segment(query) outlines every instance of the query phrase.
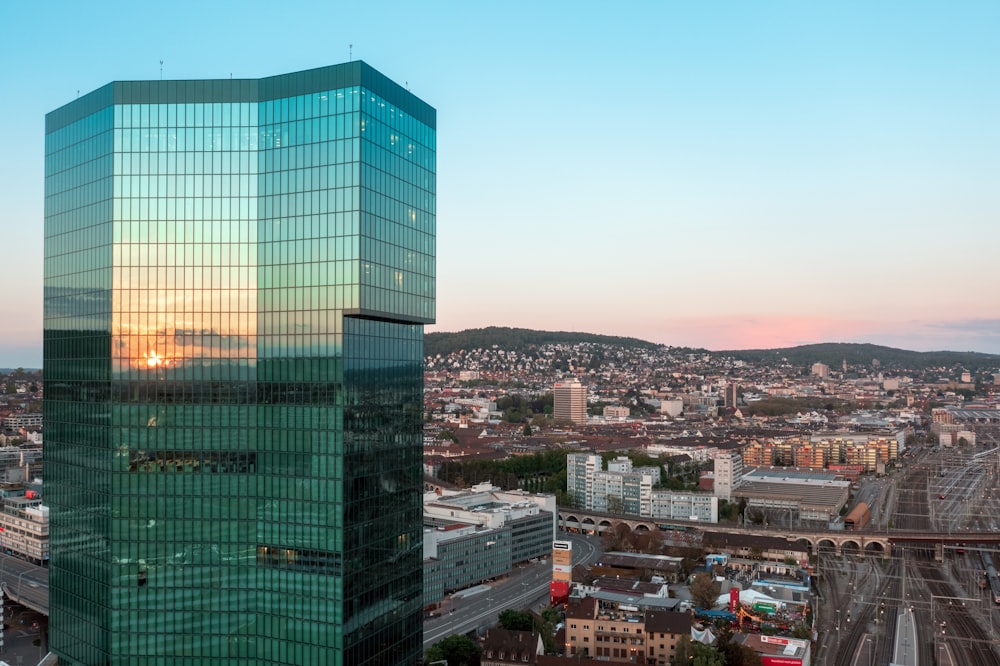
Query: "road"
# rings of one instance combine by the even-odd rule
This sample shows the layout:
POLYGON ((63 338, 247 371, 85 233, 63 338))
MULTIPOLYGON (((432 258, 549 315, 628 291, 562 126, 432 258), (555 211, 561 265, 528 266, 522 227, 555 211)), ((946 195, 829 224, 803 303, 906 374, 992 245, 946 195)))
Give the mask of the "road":
MULTIPOLYGON (((507 609, 537 609, 547 606, 552 569, 550 557, 535 563, 516 568, 508 575, 489 586, 483 586, 480 591, 464 596, 459 592, 443 601, 440 617, 427 619, 424 624, 424 645, 425 649, 447 636, 454 634, 462 634, 496 624, 499 613, 507 609)), ((573 542, 573 565, 593 562, 601 553, 599 537, 560 533, 557 538, 573 542)))
POLYGON ((17 601, 25 606, 48 616, 49 602, 48 569, 28 562, 19 558, 0 553, 0 581, 3 585, 7 597, 17 601))

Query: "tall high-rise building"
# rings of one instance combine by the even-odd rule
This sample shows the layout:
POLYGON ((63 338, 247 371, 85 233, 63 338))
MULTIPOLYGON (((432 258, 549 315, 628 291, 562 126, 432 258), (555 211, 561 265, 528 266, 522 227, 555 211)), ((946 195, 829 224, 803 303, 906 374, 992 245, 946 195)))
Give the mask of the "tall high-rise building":
POLYGON ((738 403, 739 387, 738 383, 730 382, 725 386, 724 393, 724 397, 725 407, 730 408, 736 408, 738 403))
POLYGON ((46 115, 44 332, 47 502, 51 505, 50 647, 66 664, 415 664, 421 655, 422 517, 421 419, 423 326, 435 319, 435 192, 436 110, 365 63, 355 62, 256 80, 140 81, 110 83, 46 115))
POLYGON ((558 421, 565 421, 575 423, 586 423, 587 417, 586 389, 579 381, 571 380, 556 383, 553 388, 553 418, 558 421))

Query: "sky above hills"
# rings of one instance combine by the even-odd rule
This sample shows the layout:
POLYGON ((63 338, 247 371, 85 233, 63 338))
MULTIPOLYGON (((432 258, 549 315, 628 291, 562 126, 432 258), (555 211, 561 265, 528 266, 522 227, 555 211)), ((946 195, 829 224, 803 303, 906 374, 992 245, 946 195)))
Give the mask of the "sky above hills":
POLYGON ((493 325, 631 336, 667 344, 723 349, 778 347, 827 341, 868 342, 910 349, 1000 352, 1000 127, 999 42, 1000 4, 989 2, 633 2, 369 2, 247 2, 0 3, 0 23, 8 27, 0 44, 0 120, 7 131, 0 157, 0 223, 6 291, 0 307, 0 366, 41 366, 44 114, 111 80, 148 79, 165 78, 255 78, 361 58, 438 108, 438 323, 427 330, 451 331, 493 325))

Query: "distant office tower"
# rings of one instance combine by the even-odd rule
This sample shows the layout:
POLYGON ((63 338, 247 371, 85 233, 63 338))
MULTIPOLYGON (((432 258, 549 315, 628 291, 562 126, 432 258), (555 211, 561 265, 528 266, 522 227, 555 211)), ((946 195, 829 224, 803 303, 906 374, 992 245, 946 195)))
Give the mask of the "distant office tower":
POLYGON ((738 486, 743 475, 743 458, 738 452, 724 452, 718 454, 714 461, 714 496, 728 501, 733 498, 733 490, 738 486))
POLYGON ((257 80, 112 82, 54 111, 46 117, 45 314, 46 497, 51 506, 51 647, 63 664, 415 664, 421 656, 422 487, 421 426, 423 324, 435 321, 435 110, 367 65, 356 62, 257 80))
POLYGON ((830 372, 830 368, 828 365, 818 362, 811 365, 811 374, 816 376, 820 378, 825 378, 829 376, 830 372))
POLYGON ((586 389, 577 380, 555 383, 553 390, 553 416, 555 420, 576 423, 585 423, 587 419, 586 389))
POLYGON ((726 385, 724 393, 725 406, 728 408, 734 408, 737 406, 739 385, 735 383, 730 383, 726 385))

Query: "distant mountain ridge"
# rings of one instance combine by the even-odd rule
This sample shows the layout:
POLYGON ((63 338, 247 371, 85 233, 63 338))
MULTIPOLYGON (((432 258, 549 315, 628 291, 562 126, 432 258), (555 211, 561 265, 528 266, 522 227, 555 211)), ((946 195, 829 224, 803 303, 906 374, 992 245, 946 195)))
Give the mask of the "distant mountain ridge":
POLYGON ((469 329, 458 332, 439 332, 427 333, 424 338, 425 356, 446 355, 463 349, 468 350, 479 348, 487 349, 496 346, 509 351, 522 351, 531 347, 552 344, 578 344, 583 343, 604 344, 628 348, 655 349, 665 346, 634 338, 611 336, 574 332, 556 332, 504 327, 488 327, 476 329, 469 329))
POLYGON ((919 369, 960 366, 972 372, 1000 367, 1000 355, 974 352, 935 351, 931 352, 919 352, 866 343, 824 343, 772 349, 727 350, 711 351, 700 348, 679 348, 650 342, 635 338, 562 331, 555 332, 505 327, 488 327, 455 332, 433 332, 425 335, 425 356, 446 355, 463 349, 490 348, 494 346, 509 351, 520 351, 542 345, 591 343, 647 350, 668 349, 684 352, 706 354, 716 357, 729 357, 753 363, 773 365, 784 363, 807 367, 819 361, 837 370, 844 361, 853 366, 871 366, 876 358, 882 368, 888 369, 893 367, 919 369))
POLYGON ((899 367, 922 369, 937 367, 951 368, 959 365, 972 372, 1000 366, 1000 355, 971 352, 937 351, 919 352, 866 343, 819 343, 779 349, 728 350, 710 353, 756 363, 773 363, 780 359, 786 359, 791 365, 810 365, 817 362, 826 364, 835 369, 839 368, 845 360, 850 365, 871 366, 876 358, 882 368, 899 367))

